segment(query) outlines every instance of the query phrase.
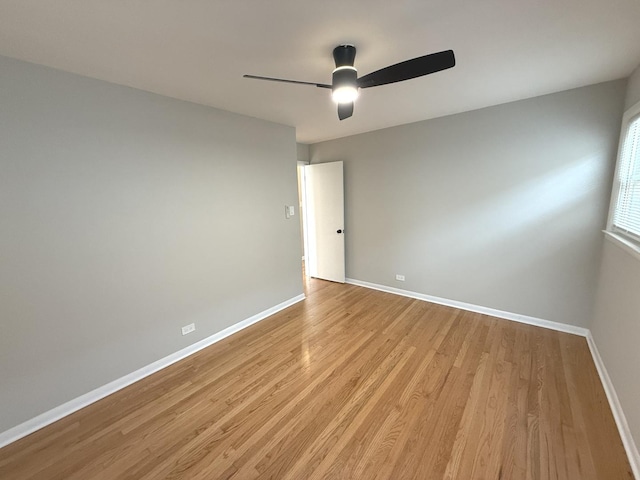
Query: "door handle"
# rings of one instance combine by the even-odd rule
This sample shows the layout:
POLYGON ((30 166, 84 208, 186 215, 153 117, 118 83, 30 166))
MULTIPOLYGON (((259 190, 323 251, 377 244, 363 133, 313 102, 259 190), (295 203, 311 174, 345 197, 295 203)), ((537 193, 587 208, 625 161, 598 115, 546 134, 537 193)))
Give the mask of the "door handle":
POLYGON ((343 230, 342 229, 338 229, 337 232, 339 234, 343 233, 343 230))

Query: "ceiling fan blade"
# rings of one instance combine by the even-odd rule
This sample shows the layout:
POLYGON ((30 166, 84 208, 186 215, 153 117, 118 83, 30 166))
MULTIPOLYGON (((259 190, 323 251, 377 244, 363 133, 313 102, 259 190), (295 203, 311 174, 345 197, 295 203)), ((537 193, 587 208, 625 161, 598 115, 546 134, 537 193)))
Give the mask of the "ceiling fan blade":
POLYGON ((326 88, 331 89, 332 87, 331 85, 293 80, 269 77, 250 75, 243 75, 244 78, 263 80, 278 82, 298 84, 309 85, 315 86, 321 88, 326 88))
POLYGON ((352 116, 353 115, 354 107, 354 102, 350 102, 348 103, 344 103, 338 104, 338 116, 340 120, 343 120, 352 116))
POLYGON ((361 88, 366 88, 388 84, 411 79, 444 70, 455 66, 455 56, 452 50, 444 51, 419 57, 386 67, 366 75, 358 79, 358 86, 361 88))

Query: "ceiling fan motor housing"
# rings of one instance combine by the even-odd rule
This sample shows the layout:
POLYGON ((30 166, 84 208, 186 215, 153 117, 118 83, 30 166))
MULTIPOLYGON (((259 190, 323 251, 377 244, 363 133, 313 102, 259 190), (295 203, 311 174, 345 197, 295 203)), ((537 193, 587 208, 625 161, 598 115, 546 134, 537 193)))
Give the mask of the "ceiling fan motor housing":
POLYGON ((332 76, 332 89, 335 90, 341 87, 352 87, 357 88, 357 71, 354 67, 350 66, 343 66, 335 69, 332 76))

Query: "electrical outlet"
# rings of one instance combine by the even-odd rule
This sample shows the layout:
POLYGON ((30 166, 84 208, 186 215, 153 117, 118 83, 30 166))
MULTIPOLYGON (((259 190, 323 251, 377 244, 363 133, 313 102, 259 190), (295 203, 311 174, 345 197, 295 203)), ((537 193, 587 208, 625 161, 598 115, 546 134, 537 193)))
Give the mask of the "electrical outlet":
POLYGON ((195 331, 195 324, 193 323, 190 324, 182 327, 182 335, 186 335, 195 331))
POLYGON ((396 274, 395 278, 396 278, 397 281, 405 281, 405 276, 403 275, 396 274))

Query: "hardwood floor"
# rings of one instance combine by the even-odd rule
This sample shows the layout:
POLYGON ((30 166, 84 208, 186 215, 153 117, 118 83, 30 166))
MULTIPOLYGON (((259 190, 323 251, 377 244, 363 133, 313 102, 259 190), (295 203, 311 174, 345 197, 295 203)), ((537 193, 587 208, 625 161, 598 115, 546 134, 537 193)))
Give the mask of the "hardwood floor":
POLYGON ((308 299, 1 450, 0 478, 5 479, 308 479, 594 479, 609 480, 633 478, 608 404, 584 338, 352 286, 312 280, 307 287, 308 299))

